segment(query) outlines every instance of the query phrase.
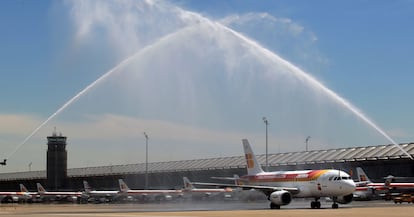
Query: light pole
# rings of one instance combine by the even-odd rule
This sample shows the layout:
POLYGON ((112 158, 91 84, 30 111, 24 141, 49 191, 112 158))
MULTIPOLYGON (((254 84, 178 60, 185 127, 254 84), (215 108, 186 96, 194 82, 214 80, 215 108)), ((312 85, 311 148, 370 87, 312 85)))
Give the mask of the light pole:
POLYGON ((263 117, 263 120, 265 124, 266 128, 266 155, 265 153, 266 161, 266 171, 269 171, 268 164, 268 124, 269 124, 267 119, 265 118, 267 117, 263 117))
POLYGON ((148 189, 148 140, 149 138, 147 134, 146 133, 145 131, 144 134, 146 141, 146 155, 145 170, 145 189, 148 189))
POLYGON ((306 140, 305 138, 306 150, 307 152, 308 150, 308 142, 311 137, 310 136, 307 136, 306 140))

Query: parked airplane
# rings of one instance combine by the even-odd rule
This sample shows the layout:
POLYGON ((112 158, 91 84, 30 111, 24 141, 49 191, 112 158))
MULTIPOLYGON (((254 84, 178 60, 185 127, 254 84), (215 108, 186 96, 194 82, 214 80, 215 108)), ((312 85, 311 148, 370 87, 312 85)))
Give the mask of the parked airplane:
POLYGON ((241 177, 239 181, 240 185, 229 185, 213 183, 197 183, 193 182, 193 184, 200 185, 235 187, 240 187, 244 189, 255 189, 264 193, 270 201, 270 209, 278 209, 283 205, 287 205, 291 202, 292 197, 301 198, 315 198, 311 203, 311 208, 320 208, 321 206, 319 199, 322 197, 330 197, 333 201, 332 208, 338 208, 338 203, 346 204, 352 201, 355 184, 351 177, 343 171, 330 169, 328 170, 311 170, 289 171, 264 172, 261 167, 256 158, 247 139, 242 140, 245 153, 245 157, 247 162, 247 175, 241 177))
POLYGON ((24 191, 19 191, 21 192, 0 192, 0 201, 3 202, 13 202, 26 201, 32 198, 32 196, 28 193, 24 191))
POLYGON ((178 197, 182 197, 183 195, 183 191, 181 190, 165 190, 161 189, 153 190, 138 190, 130 189, 125 182, 121 179, 119 179, 120 193, 125 196, 131 196, 136 198, 140 200, 152 200, 150 199, 157 200, 171 200, 174 196, 178 197))
POLYGON ((196 188, 190 181, 187 177, 183 177, 184 187, 183 192, 186 193, 190 193, 192 198, 210 198, 214 197, 221 196, 224 198, 229 197, 231 197, 231 192, 232 194, 233 190, 232 188, 196 188))
POLYGON ((78 201, 84 196, 82 192, 60 192, 52 191, 54 192, 48 191, 46 191, 43 186, 39 183, 36 183, 38 192, 41 199, 42 200, 46 200, 65 201, 74 202, 78 201))
POLYGON ((18 185, 20 186, 20 191, 22 192, 26 192, 29 196, 30 194, 30 200, 33 201, 31 202, 36 201, 40 199, 40 194, 37 192, 31 192, 22 184, 18 185))
POLYGON ((405 191, 409 190, 414 191, 414 183, 397 183, 393 182, 397 177, 389 176, 385 177, 385 183, 376 183, 372 182, 361 167, 357 167, 357 172, 358 180, 356 183, 356 190, 354 193, 354 197, 361 200, 369 200, 376 196, 388 197, 393 195, 397 195, 401 192, 390 192, 393 191, 405 191))
POLYGON ((92 190, 92 189, 86 180, 83 181, 85 191, 85 195, 89 198, 93 198, 98 202, 107 202, 112 200, 120 196, 120 191, 112 190, 92 190))

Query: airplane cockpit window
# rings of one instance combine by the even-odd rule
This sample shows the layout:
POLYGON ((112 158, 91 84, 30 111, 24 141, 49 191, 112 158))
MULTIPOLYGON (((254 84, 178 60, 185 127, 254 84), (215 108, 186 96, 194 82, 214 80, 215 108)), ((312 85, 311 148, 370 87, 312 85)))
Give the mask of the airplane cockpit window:
POLYGON ((330 181, 345 180, 351 180, 351 177, 345 177, 347 176, 339 177, 334 176, 336 177, 331 176, 333 177, 329 177, 328 180, 330 181))

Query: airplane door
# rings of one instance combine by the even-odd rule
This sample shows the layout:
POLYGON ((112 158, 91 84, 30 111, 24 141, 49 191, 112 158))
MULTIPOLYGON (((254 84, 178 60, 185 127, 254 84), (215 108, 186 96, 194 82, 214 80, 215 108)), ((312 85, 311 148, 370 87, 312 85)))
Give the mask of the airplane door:
POLYGON ((328 177, 324 176, 317 182, 317 188, 320 193, 320 194, 324 194, 328 189, 328 177))

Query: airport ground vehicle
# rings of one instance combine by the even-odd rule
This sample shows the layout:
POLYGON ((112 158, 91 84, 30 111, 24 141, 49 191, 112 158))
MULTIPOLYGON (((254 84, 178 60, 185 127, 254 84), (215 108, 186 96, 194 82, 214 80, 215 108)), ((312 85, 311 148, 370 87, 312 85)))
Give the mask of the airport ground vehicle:
POLYGON ((399 196, 394 197, 394 203, 404 203, 402 202, 414 203, 414 196, 410 194, 402 194, 399 196))

